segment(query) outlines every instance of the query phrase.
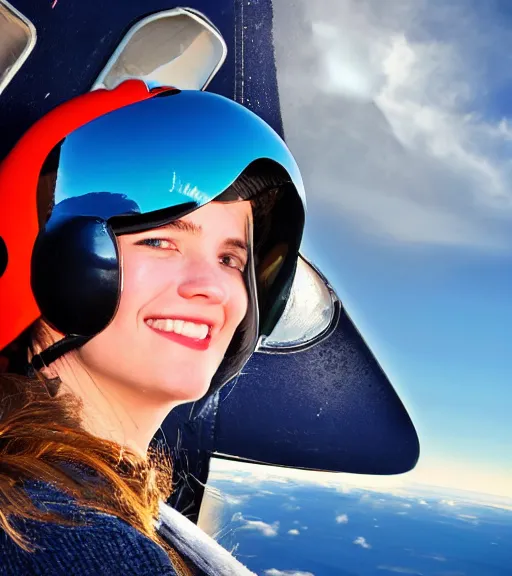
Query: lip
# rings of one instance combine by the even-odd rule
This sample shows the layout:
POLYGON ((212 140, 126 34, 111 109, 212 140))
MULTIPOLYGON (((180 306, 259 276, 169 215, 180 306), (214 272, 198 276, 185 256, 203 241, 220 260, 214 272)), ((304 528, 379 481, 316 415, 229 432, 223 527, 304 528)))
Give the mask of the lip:
POLYGON ((195 317, 188 317, 176 315, 158 315, 150 316, 144 319, 145 325, 154 332, 167 339, 195 350, 206 350, 209 348, 216 323, 210 319, 195 317), (150 319, 168 319, 181 320, 198 324, 204 324, 209 326, 209 332, 205 339, 199 339, 193 338, 172 332, 166 332, 148 325, 146 321, 150 319))
POLYGON ((156 333, 165 338, 172 341, 183 345, 196 350, 207 350, 211 342, 211 337, 210 333, 205 339, 196 339, 185 336, 171 332, 165 332, 154 328, 146 324, 146 326, 156 333))

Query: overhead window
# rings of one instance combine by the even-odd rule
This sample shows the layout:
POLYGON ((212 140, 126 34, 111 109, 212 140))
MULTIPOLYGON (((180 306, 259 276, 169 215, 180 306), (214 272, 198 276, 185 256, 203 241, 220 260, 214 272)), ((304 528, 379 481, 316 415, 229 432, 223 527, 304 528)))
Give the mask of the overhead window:
POLYGON ((2 92, 25 61, 35 45, 36 39, 36 32, 34 27, 31 22, 5 0, 0 0, 0 93, 2 92))
POLYGON ((112 89, 125 79, 138 78, 144 80, 149 87, 169 85, 182 89, 204 89, 216 73, 226 58, 227 47, 219 31, 205 16, 191 9, 185 8, 177 8, 152 15, 140 21, 128 31, 95 83, 92 89, 103 88, 112 89))

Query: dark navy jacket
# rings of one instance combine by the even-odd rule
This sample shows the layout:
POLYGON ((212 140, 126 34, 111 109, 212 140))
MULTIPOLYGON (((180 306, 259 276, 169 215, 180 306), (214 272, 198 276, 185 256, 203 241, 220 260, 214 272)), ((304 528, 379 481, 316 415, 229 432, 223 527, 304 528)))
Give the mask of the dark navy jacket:
MULTIPOLYGON (((80 526, 66 526, 53 523, 19 520, 17 525, 37 549, 33 552, 26 552, 5 533, 0 530, 0 576, 172 576, 176 574, 165 550, 122 520, 110 515, 78 507, 72 498, 43 482, 33 482, 27 490, 32 500, 41 509, 59 513, 69 519, 80 522, 80 526)), ((184 558, 197 576, 248 576, 253 574, 192 522, 163 503, 157 528, 160 533, 184 558)))

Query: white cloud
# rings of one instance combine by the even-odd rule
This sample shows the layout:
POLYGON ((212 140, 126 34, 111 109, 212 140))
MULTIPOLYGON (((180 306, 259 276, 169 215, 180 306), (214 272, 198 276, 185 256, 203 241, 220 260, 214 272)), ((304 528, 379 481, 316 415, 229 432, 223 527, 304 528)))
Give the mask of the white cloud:
POLYGON ((351 491, 350 487, 344 484, 342 484, 334 487, 337 493, 338 492, 344 494, 349 494, 351 491))
POLYGON ((511 34, 492 21, 481 26, 465 2, 440 2, 390 0, 384 4, 379 0, 297 0, 292 11, 287 0, 274 0, 275 41, 281 105, 286 137, 302 169, 311 204, 310 226, 320 225, 326 210, 371 234, 401 242, 509 249, 508 232, 512 215, 510 146, 512 121, 507 117, 486 118, 483 112, 486 90, 493 92, 493 82, 503 82, 502 76, 492 77, 485 67, 496 46, 510 45, 511 34), (438 40, 424 22, 450 22, 450 32, 438 40))
POLYGON ((273 568, 268 570, 265 570, 264 575, 267 576, 316 576, 312 572, 308 572, 291 570, 280 570, 273 568))
POLYGON ((264 536, 271 537, 278 535, 279 522, 275 522, 271 525, 261 521, 246 521, 246 524, 241 529, 254 530, 261 532, 264 536))
MULTIPOLYGON (((286 472, 282 473, 280 468, 276 473, 276 468, 260 465, 251 465, 245 468, 237 462, 223 461, 217 459, 215 468, 211 470, 208 479, 210 483, 221 482, 231 482, 253 488, 259 488, 263 483, 272 484, 277 484, 283 487, 289 484, 294 477, 293 473, 289 476, 286 472)), ((263 494, 272 495, 276 493, 266 489, 257 491, 263 494)))
POLYGON ((347 514, 344 514, 336 516, 336 522, 339 524, 344 524, 348 523, 348 516, 347 514))
POLYGON ((220 503, 225 503, 232 506, 237 506, 241 505, 245 503, 251 498, 252 494, 240 494, 234 495, 229 493, 222 490, 217 487, 211 485, 207 485, 206 490, 207 496, 213 501, 220 503))
POLYGON ((380 570, 396 573, 417 576, 422 576, 423 573, 411 568, 397 566, 379 565, 378 568, 380 570))
POLYGON ((475 525, 479 525, 479 519, 477 516, 468 514, 458 514, 457 517, 461 521, 475 525))
POLYGON ((512 475, 504 474, 497 481, 491 472, 482 471, 460 462, 448 462, 433 460, 428 460, 424 457, 415 469, 405 475, 389 476, 381 476, 357 474, 343 474, 281 468, 231 461, 212 457, 208 488, 218 481, 229 482, 236 478, 242 483, 254 489, 254 497, 269 490, 261 490, 262 485, 268 488, 267 482, 271 482, 278 473, 281 477, 280 487, 272 493, 277 494, 288 487, 313 485, 335 491, 360 495, 361 504, 374 505, 372 495, 383 494, 388 497, 389 506, 397 505, 393 498, 408 498, 413 502, 431 506, 435 503, 455 507, 456 503, 490 506, 502 509, 512 510, 512 475))
POLYGON ((277 521, 271 524, 269 524, 259 520, 249 520, 245 518, 240 512, 234 514, 232 518, 232 522, 242 522, 242 525, 238 528, 242 530, 247 530, 260 532, 264 536, 269 537, 273 537, 277 536, 279 528, 279 522, 277 521))
POLYGON ((287 511, 297 511, 301 509, 301 507, 297 505, 294 505, 289 503, 286 503, 282 504, 281 508, 287 511))
POLYGON ((353 542, 353 543, 362 547, 362 548, 369 549, 371 548, 371 546, 366 540, 364 537, 357 537, 353 542))
POLYGON ((292 529, 288 531, 288 534, 291 535, 298 535, 300 534, 299 530, 295 529, 292 529))
POLYGON ((440 562, 446 562, 447 558, 443 556, 438 554, 433 554, 429 555, 422 556, 425 558, 431 559, 440 562))

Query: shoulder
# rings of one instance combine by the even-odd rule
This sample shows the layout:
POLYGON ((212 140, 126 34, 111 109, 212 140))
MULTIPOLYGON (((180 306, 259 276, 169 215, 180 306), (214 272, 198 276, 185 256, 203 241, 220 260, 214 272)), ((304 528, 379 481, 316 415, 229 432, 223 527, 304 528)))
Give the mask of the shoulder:
POLYGON ((213 574, 217 576, 257 576, 219 544, 196 525, 181 514, 166 504, 161 502, 158 530, 162 537, 180 552, 182 556, 189 559, 204 574, 213 574))
POLYGON ((132 576, 140 576, 148 574, 157 574, 165 576, 175 576, 175 572, 167 554, 163 549, 130 525, 117 517, 94 511, 79 508, 69 497, 44 486, 29 489, 31 498, 46 509, 61 513, 64 517, 79 523, 73 527, 54 523, 29 521, 17 522, 23 533, 35 547, 35 551, 28 552, 19 547, 6 533, 0 533, 0 575, 21 574, 68 576, 116 576, 120 574, 132 576))

